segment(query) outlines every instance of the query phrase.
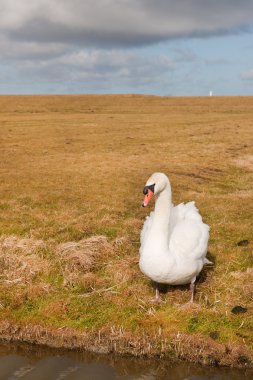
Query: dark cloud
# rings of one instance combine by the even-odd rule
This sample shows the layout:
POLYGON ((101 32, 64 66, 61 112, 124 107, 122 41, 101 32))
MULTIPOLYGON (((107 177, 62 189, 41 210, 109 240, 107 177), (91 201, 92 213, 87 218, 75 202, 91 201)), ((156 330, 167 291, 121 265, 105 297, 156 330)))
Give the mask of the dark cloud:
POLYGON ((211 35, 234 32, 250 28, 253 22, 253 0, 239 0, 155 0, 71 0, 37 0, 33 3, 27 0, 22 0, 22 6, 20 0, 2 0, 1 5, 0 28, 2 32, 11 39, 22 41, 67 43, 85 46, 110 47, 122 47, 139 46, 175 38, 197 36, 203 37, 211 35))
MULTIPOLYGON (((169 88, 178 68, 184 64, 195 72, 198 62, 202 60, 206 67, 225 64, 224 57, 204 60, 193 50, 186 46, 175 48, 163 55, 158 53, 159 48, 152 48, 148 54, 144 47, 180 38, 186 40, 197 36, 202 38, 251 30, 253 23, 253 0, 88 0, 0 0, 0 45, 1 57, 0 64, 1 72, 0 81, 10 87, 18 83, 21 89, 23 85, 33 89, 33 83, 46 85, 50 84, 50 88, 59 89, 63 92, 72 91, 100 91, 111 92, 107 89, 131 89, 143 91, 147 88, 169 88)), ((249 72, 241 74, 241 79, 249 79, 253 75, 249 72)))

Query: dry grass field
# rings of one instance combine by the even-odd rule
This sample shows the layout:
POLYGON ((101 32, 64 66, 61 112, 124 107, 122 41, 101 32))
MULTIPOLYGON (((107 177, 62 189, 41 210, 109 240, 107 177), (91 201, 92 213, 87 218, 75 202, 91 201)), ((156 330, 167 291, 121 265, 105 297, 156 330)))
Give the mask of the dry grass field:
POLYGON ((253 356, 253 193, 252 189, 253 169, 253 97, 174 98, 130 95, 120 96, 95 96, 0 96, 0 266, 0 328, 2 336, 55 345, 77 346, 138 354, 170 354, 190 360, 213 364, 248 365, 253 356), (208 258, 215 262, 214 267, 203 271, 197 285, 196 300, 200 308, 183 309, 178 306, 188 301, 190 295, 188 287, 171 287, 164 290, 162 306, 152 306, 149 301, 154 292, 151 282, 143 276, 138 267, 139 234, 145 217, 153 207, 141 209, 143 185, 153 171, 164 171, 171 180, 174 203, 195 200, 204 220, 211 228, 208 258), (235 306, 244 307, 238 315, 231 312, 235 306))

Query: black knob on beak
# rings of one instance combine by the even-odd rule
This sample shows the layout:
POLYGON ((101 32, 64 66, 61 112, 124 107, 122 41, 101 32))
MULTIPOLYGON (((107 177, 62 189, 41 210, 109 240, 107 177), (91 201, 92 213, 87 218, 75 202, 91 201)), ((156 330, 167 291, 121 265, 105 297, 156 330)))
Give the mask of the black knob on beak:
POLYGON ((148 190, 149 190, 153 191, 151 192, 154 193, 155 184, 151 184, 153 185, 145 186, 143 190, 143 194, 146 195, 148 194, 148 190))

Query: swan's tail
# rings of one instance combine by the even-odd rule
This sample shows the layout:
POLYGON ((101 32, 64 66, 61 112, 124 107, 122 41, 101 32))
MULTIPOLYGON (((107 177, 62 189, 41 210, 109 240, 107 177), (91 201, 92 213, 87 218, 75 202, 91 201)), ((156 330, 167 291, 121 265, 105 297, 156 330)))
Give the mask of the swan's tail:
POLYGON ((205 264, 208 265, 213 265, 215 264, 206 258, 204 258, 204 266, 205 264))

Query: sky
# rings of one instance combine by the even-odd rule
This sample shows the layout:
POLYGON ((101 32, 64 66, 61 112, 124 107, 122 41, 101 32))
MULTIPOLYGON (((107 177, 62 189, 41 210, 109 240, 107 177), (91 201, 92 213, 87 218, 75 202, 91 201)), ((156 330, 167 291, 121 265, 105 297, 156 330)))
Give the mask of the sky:
POLYGON ((211 90, 214 95, 253 95, 253 0, 32 0, 0 0, 0 94, 72 94, 133 93, 169 96, 208 96, 211 90))

